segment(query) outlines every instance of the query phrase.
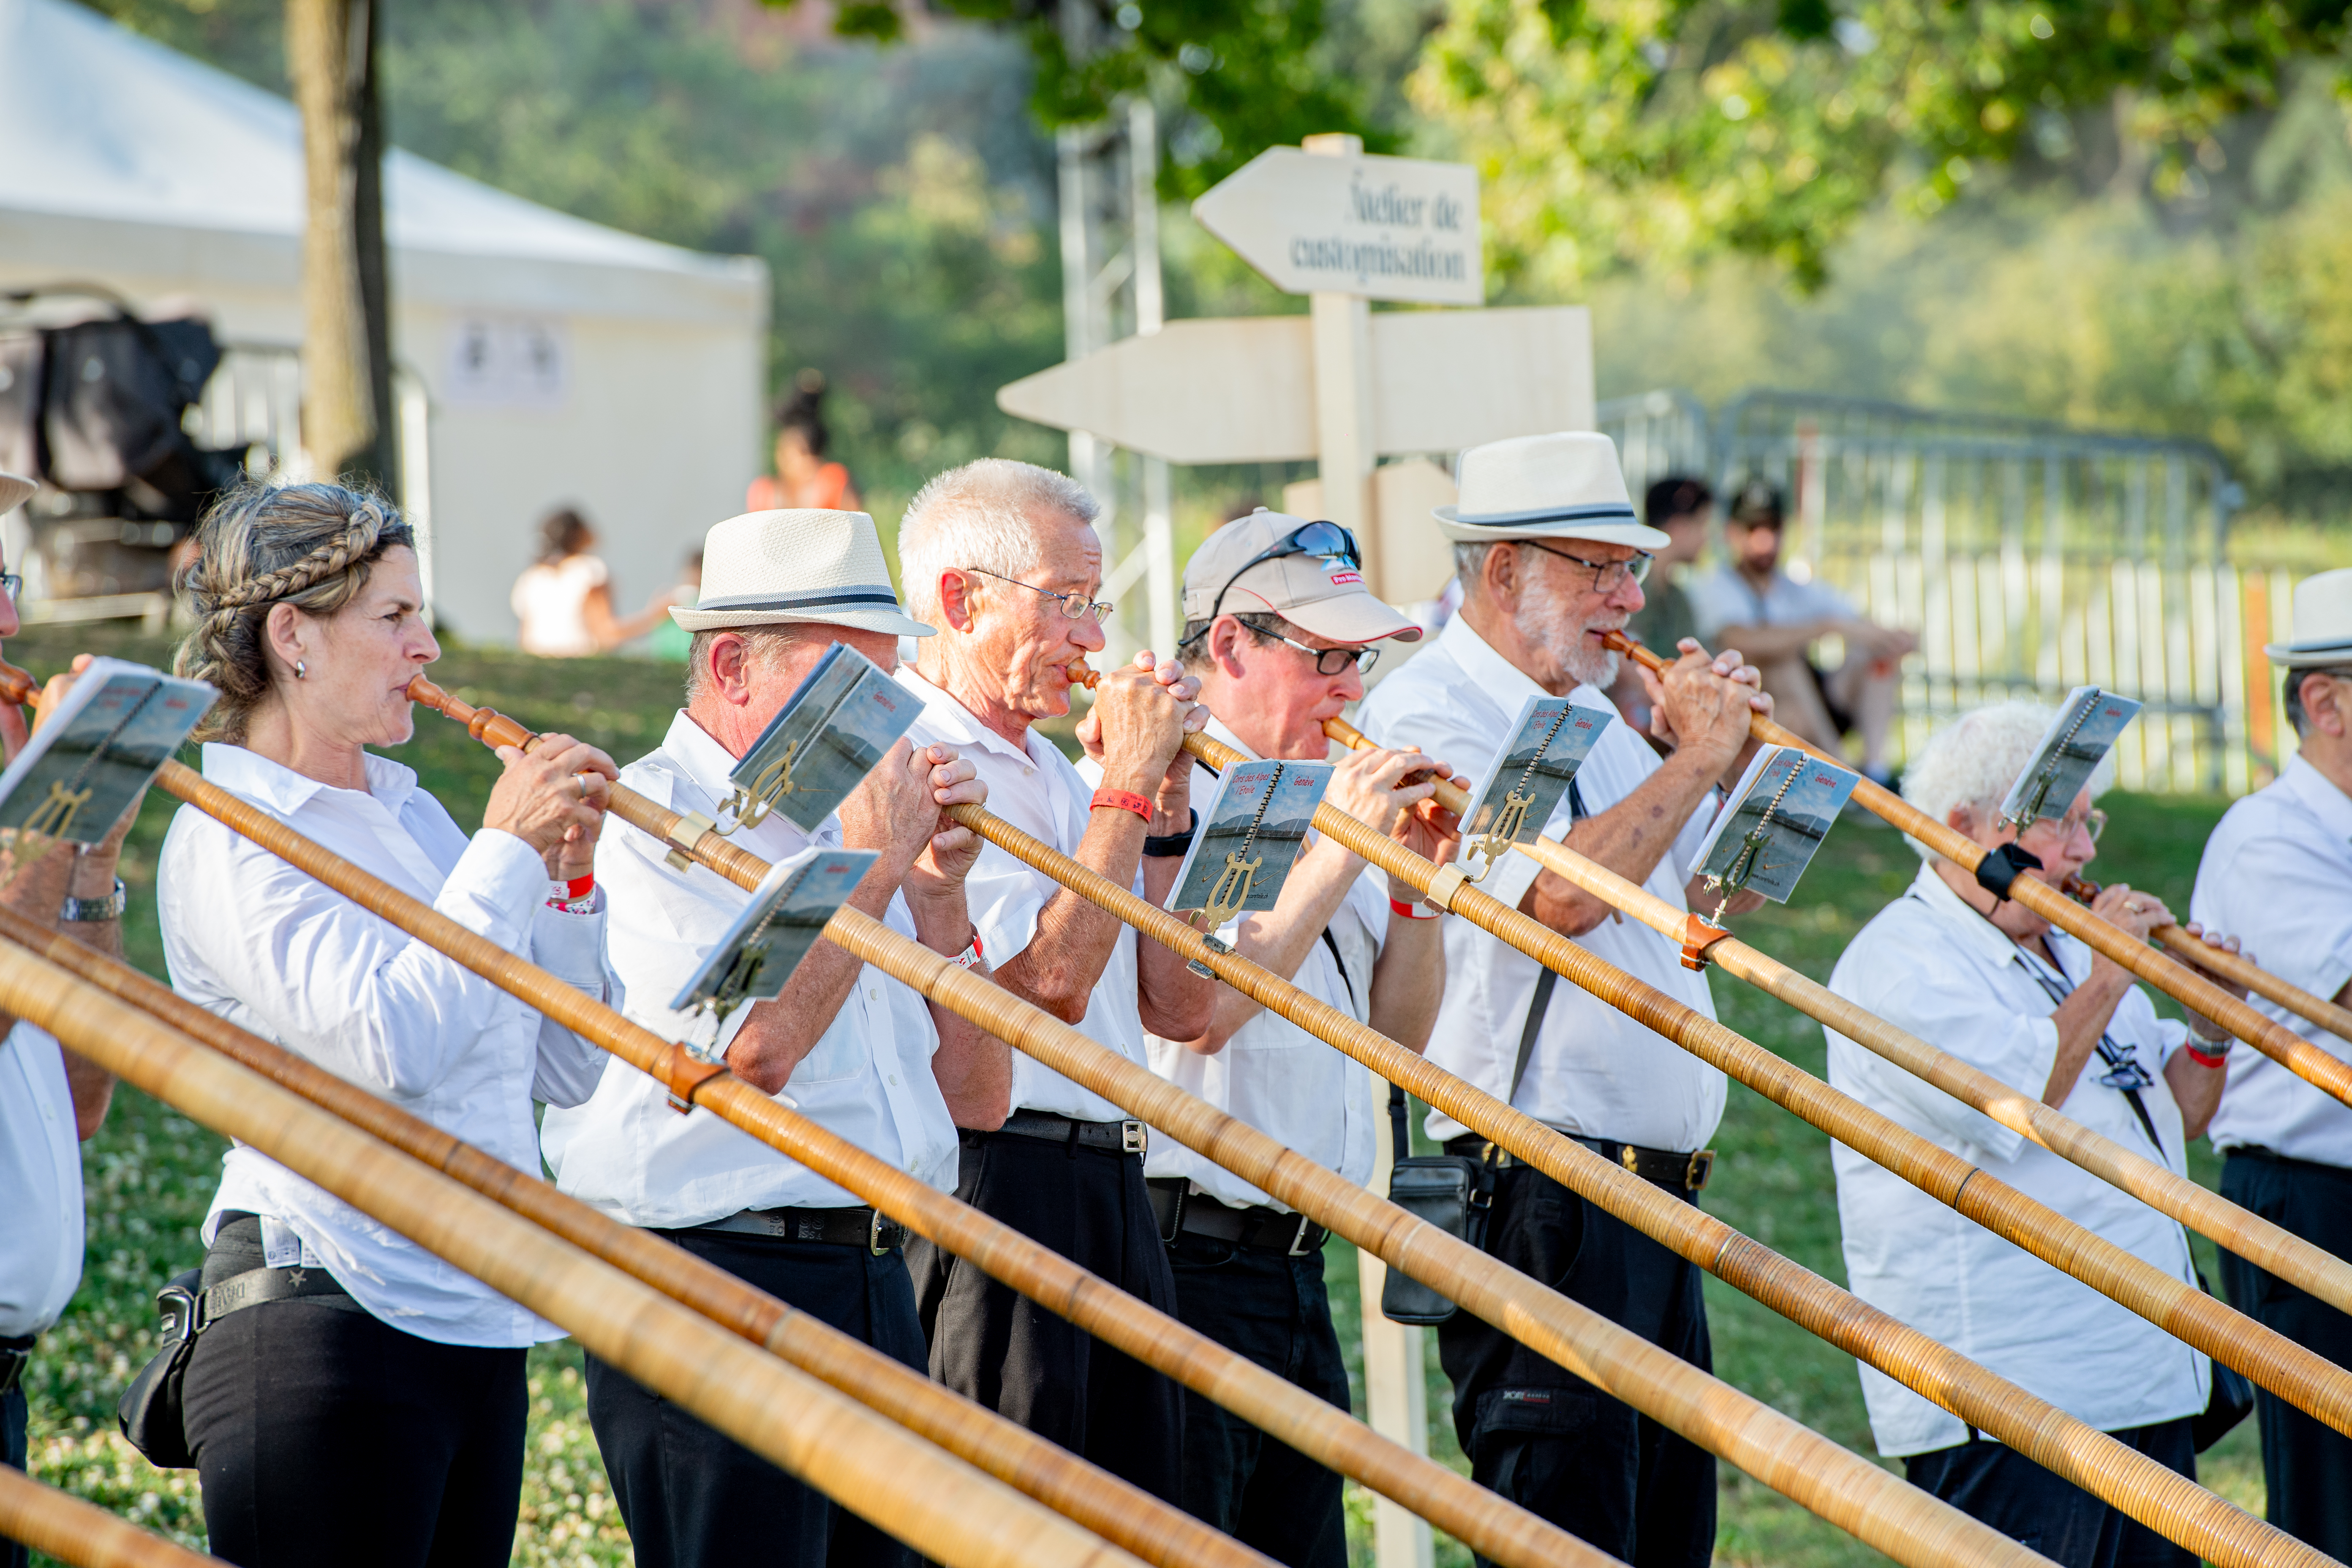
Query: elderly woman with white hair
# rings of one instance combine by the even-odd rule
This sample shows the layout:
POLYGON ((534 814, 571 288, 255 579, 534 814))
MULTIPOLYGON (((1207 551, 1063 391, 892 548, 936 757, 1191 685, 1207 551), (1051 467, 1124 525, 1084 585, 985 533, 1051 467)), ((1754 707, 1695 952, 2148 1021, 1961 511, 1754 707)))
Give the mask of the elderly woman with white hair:
MULTIPOLYGON (((2183 1175, 2186 1141, 2202 1133, 2219 1099, 2230 1038, 2210 1020, 2164 1021, 2120 966, 1916 844, 1924 862, 1911 888, 1866 925, 1841 957, 1829 984, 1843 996, 2183 1175)), ((2003 1240, 1842 1144, 1832 1149, 1850 1287, 1858 1296, 2178 1471, 2195 1475, 2191 1422, 2209 1404, 2208 1359, 2114 1301, 2003 1240)), ((1903 1458, 1911 1481, 2071 1568, 2193 1563, 2195 1557, 1866 1365, 1859 1369, 1878 1451, 1903 1458)), ((1827 1034, 1832 1084, 2185 1282, 2197 1275, 2179 1224, 1833 1032, 1827 1034)), ((1975 710, 1940 731, 1905 775, 1903 792, 1913 804, 1990 849, 2012 842, 2041 864, 2023 872, 2056 885, 2091 862, 2105 816, 2092 804, 2114 771, 2105 763, 2059 819, 2038 819, 2021 832, 1999 820, 1999 806, 2053 716, 2032 703, 2009 702, 1975 710)), ((2138 939, 2174 919, 2158 898, 2117 883, 2099 893, 2093 912, 2138 939)))

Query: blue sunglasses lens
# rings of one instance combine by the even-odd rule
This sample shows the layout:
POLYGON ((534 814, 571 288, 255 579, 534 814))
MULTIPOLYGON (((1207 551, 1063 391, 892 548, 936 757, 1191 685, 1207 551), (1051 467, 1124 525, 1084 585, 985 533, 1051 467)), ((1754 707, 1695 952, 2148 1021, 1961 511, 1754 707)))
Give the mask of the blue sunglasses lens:
POLYGON ((1328 521, 1316 521, 1293 532, 1292 541, 1300 552, 1320 556, 1339 556, 1359 565, 1360 559, 1356 542, 1347 530, 1328 521))

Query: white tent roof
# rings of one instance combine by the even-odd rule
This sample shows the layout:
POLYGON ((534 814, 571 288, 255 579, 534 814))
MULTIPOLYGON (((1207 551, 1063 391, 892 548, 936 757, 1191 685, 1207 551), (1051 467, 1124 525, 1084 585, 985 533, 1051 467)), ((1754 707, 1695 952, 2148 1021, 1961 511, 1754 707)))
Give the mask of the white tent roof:
MULTIPOLYGON (((299 117, 292 104, 132 33, 68 0, 0 0, 0 220, 135 226, 231 241, 202 247, 224 263, 242 253, 256 270, 278 275, 294 261, 302 225, 303 174, 299 117)), ((541 206, 396 150, 386 160, 386 226, 399 290, 440 300, 663 315, 739 316, 763 312, 765 268, 756 258, 709 257, 617 231, 541 206), (500 289, 478 264, 492 258, 530 264, 531 285, 500 289)))

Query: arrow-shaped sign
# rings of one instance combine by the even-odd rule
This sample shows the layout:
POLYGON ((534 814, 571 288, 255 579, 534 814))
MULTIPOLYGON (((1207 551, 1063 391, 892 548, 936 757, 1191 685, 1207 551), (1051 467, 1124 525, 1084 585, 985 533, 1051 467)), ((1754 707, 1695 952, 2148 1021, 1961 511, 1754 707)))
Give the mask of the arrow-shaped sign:
MULTIPOLYGON (((1179 320, 1154 335, 1136 336, 1000 388, 997 405, 1010 414, 1056 428, 1085 431, 1120 447, 1186 464, 1314 459, 1319 456, 1309 318, 1291 317, 1179 320)), ((1496 438, 1593 427, 1590 312, 1582 306, 1374 313, 1370 318, 1372 419, 1377 451, 1384 455, 1443 452, 1496 438)))
POLYGON ((1289 146, 1268 149, 1194 202, 1193 216, 1286 293, 1343 293, 1378 300, 1475 306, 1483 303, 1483 271, 1476 173, 1471 165, 1371 155, 1328 156, 1289 146))

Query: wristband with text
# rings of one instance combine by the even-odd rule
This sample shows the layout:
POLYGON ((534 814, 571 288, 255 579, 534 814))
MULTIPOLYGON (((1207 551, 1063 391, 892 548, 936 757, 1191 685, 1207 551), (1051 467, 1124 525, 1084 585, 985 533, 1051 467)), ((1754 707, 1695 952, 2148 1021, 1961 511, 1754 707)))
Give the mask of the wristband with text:
POLYGON ((562 880, 551 880, 547 906, 566 912, 593 912, 594 880, 593 872, 578 878, 562 880))
POLYGON ((1423 907, 1391 897, 1389 902, 1391 911, 1398 915, 1415 920, 1433 920, 1438 918, 1440 911, 1423 907))
POLYGON ((949 961, 952 963, 966 970, 974 968, 984 960, 982 940, 975 928, 967 950, 949 961))
POLYGON ((1089 811, 1108 806, 1134 813, 1149 826, 1152 814, 1150 803, 1143 796, 1135 793, 1106 786, 1096 789, 1090 800, 1089 811))

